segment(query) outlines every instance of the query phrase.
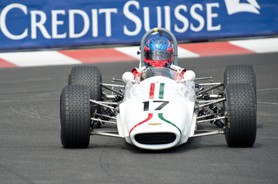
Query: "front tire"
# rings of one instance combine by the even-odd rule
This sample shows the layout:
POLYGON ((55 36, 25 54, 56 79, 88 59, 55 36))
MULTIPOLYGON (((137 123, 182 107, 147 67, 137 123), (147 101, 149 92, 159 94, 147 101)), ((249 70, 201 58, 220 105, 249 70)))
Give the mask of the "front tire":
POLYGON ((225 108, 227 117, 226 122, 226 134, 225 136, 227 144, 231 147, 252 147, 255 142, 256 138, 256 123, 257 125, 256 118, 257 120, 256 113, 256 96, 252 85, 248 83, 242 83, 238 84, 230 84, 226 87, 225 92, 226 101, 225 104, 225 108))
POLYGON ((65 86, 63 90, 60 97, 60 111, 61 133, 61 141, 64 148, 87 148, 89 144, 90 140, 90 125, 91 121, 90 110, 90 94, 89 90, 86 86, 74 85, 69 86, 65 86))

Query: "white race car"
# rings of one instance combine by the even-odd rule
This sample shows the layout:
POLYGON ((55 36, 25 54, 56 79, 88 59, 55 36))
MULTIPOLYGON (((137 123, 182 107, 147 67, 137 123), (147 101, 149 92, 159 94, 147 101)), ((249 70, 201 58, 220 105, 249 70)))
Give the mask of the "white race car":
MULTIPOLYGON (((60 99, 61 141, 64 148, 87 148, 90 142, 90 135, 112 136, 125 139, 125 141, 139 148, 153 150, 168 149, 186 143, 189 138, 221 134, 225 135, 227 144, 231 147, 252 147, 256 139, 256 79, 253 67, 249 65, 235 65, 226 67, 223 83, 214 83, 211 77, 195 78, 194 71, 186 71, 182 76, 175 70, 168 68, 158 68, 150 67, 144 71, 143 77, 137 78, 130 72, 124 73, 122 79, 113 79, 113 84, 103 83, 100 70, 94 66, 79 66, 73 67, 69 76, 68 85, 63 89, 60 99), (104 124, 115 124, 113 129, 106 130, 104 124), (210 126, 201 126, 205 123, 210 126)), ((178 66, 178 49, 176 39, 172 33, 162 28, 156 28, 147 32, 143 37, 141 43, 141 57, 139 68, 143 66, 143 48, 148 37, 153 34, 165 34, 169 36, 173 45, 174 64, 178 66)))

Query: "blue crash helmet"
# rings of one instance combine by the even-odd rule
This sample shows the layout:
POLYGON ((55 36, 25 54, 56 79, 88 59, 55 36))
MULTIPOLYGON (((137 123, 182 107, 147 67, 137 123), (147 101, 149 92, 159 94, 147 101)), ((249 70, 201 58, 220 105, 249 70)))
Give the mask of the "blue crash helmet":
POLYGON ((173 50, 172 43, 167 39, 163 37, 159 36, 155 36, 147 41, 144 48, 144 60, 145 64, 149 66, 160 67, 164 67, 170 65, 173 61, 173 50))

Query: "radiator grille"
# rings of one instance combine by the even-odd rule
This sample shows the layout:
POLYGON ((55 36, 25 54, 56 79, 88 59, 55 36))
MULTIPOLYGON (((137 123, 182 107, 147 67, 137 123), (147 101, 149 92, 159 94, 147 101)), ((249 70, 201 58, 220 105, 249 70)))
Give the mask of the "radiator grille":
POLYGON ((135 135, 135 139, 138 143, 143 144, 153 145, 158 144, 168 144, 174 142, 176 138, 176 135, 172 133, 145 133, 143 134, 139 134, 135 135))

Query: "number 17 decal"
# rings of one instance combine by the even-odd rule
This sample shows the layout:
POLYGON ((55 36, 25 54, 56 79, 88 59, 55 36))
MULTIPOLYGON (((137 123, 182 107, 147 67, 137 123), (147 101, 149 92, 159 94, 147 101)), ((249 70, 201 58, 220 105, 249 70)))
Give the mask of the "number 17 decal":
POLYGON ((151 107, 153 107, 155 111, 160 110, 166 106, 169 102, 169 101, 160 100, 157 100, 153 101, 147 101, 143 102, 144 106, 143 107, 143 111, 149 111, 150 107, 150 103, 151 103, 151 107), (155 104, 157 105, 154 105, 155 104))

